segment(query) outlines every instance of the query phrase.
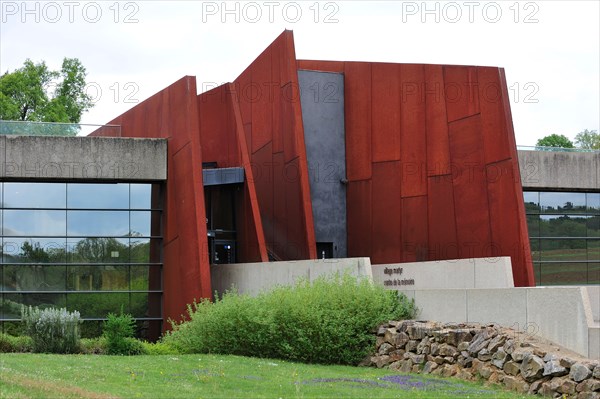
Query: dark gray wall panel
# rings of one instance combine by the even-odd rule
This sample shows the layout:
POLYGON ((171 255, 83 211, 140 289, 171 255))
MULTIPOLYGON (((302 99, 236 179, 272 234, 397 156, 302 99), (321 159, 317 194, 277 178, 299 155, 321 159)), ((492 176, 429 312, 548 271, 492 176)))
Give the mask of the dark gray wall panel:
POLYGON ((333 257, 347 257, 346 196, 346 187, 343 182, 346 178, 344 107, 344 74, 302 70, 298 71, 301 94, 301 102, 309 175, 316 242, 334 242, 333 257))

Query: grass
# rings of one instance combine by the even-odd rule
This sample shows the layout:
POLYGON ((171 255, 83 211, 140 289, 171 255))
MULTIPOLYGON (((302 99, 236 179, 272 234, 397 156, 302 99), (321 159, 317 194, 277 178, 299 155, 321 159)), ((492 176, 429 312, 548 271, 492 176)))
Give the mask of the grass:
POLYGON ((83 355, 0 354, 0 398, 223 398, 391 398, 525 398, 523 396, 474 383, 416 375, 401 374, 382 369, 342 366, 309 365, 284 361, 233 356, 197 355, 172 355, 127 357, 83 355))

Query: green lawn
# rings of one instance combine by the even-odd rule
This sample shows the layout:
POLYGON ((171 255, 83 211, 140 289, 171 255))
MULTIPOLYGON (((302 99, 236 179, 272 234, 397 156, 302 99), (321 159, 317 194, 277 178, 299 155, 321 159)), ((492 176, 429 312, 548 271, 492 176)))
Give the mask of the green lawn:
POLYGON ((447 398, 523 398, 523 396, 457 380, 399 374, 386 370, 358 367, 307 365, 276 360, 247 358, 235 356, 189 355, 176 355, 127 357, 78 355, 6 354, 0 353, 0 398, 243 398, 447 398))

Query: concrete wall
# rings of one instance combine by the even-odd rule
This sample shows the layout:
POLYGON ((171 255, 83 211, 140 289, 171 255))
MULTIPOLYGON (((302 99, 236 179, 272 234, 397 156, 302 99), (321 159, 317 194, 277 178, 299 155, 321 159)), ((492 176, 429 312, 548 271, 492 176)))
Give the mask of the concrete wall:
POLYGON ((136 139, 89 137, 11 136, 0 136, 0 179, 29 180, 36 179, 75 180, 104 179, 128 181, 148 181, 167 180, 167 141, 163 139, 136 139))
MULTIPOLYGON (((333 242, 333 258, 345 258, 347 254, 346 195, 346 186, 340 181, 346 178, 344 108, 344 74, 334 73, 299 70, 298 75, 301 93, 301 101, 305 140, 316 242, 333 242)), ((319 259, 322 254, 316 254, 319 259)))
POLYGON ((373 282, 380 284, 389 289, 408 290, 465 288, 508 288, 514 286, 510 256, 509 257, 483 258, 422 262, 417 262, 383 265, 372 265, 373 282))
POLYGON ((594 320, 592 301, 597 299, 596 293, 588 293, 588 287, 546 287, 524 288, 406 290, 401 292, 414 299, 420 310, 419 319, 449 322, 495 323, 532 334, 537 334, 582 355, 600 360, 600 326, 594 320))
POLYGON ((254 295, 278 285, 292 285, 301 278, 312 281, 321 275, 347 271, 356 276, 364 276, 372 279, 370 259, 366 258, 347 258, 345 259, 336 259, 293 261, 216 265, 211 265, 211 282, 213 290, 220 294, 234 286, 239 293, 254 295))
POLYGON ((600 152, 591 153, 583 152, 537 151, 526 151, 520 150, 518 154, 523 189, 549 189, 572 190, 598 190, 600 186, 600 152))

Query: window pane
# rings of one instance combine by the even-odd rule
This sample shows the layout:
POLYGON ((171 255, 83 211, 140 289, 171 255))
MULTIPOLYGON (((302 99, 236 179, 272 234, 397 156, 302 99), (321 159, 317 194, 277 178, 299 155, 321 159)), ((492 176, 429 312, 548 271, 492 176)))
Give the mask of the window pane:
POLYGON ((91 318, 105 318, 108 313, 112 313, 119 314, 122 308, 125 313, 130 313, 129 298, 129 293, 117 293, 108 292, 104 293, 73 293, 67 294, 67 306, 68 310, 72 311, 76 310, 80 312, 82 317, 91 318))
POLYGON ((129 212, 125 211, 68 211, 67 218, 67 235, 73 237, 78 236, 82 237, 91 236, 127 236, 129 233, 129 212))
POLYGON ((588 267, 588 263, 541 263, 541 280, 544 285, 576 285, 587 284, 588 267))
POLYGON ((587 228, 587 236, 590 237, 596 237, 600 238, 600 216, 591 216, 586 219, 587 228))
POLYGON ((540 192, 540 205, 543 213, 563 213, 586 212, 586 197, 585 193, 574 193, 552 192, 540 192))
POLYGON ((532 255, 532 259, 534 262, 539 260, 540 258, 540 246, 539 239, 530 239, 530 244, 532 255))
POLYGON ((587 284, 593 284, 597 285, 600 284, 600 262, 596 263, 589 263, 588 266, 588 280, 587 284))
POLYGON ((60 208, 64 209, 66 205, 66 188, 64 183, 4 183, 4 208, 60 208))
POLYGON ((129 209, 129 184, 67 184, 67 207, 79 209, 85 208, 100 209, 129 209))
POLYGON ((136 238, 131 238, 131 263, 160 263, 160 247, 161 239, 136 238))
POLYGON ((529 236, 532 237, 536 237, 540 235, 540 216, 538 215, 526 215, 528 228, 529 236))
POLYGON ((588 260, 596 261, 600 261, 600 239, 592 239, 587 241, 588 249, 588 260))
POLYGON ((131 221, 131 236, 151 236, 151 220, 152 214, 148 211, 133 211, 130 213, 131 221))
POLYGON ((65 211, 35 210, 4 210, 3 214, 3 236, 64 236, 66 230, 65 211))
POLYGON ((540 213, 539 202, 539 192, 525 192, 523 193, 524 197, 525 209, 526 213, 540 213))
POLYGON ((73 238, 69 238, 67 242, 68 252, 68 263, 129 263, 129 239, 125 238, 83 238, 79 239, 73 238))
POLYGON ((156 293, 131 293, 131 313, 133 317, 139 317, 143 318, 148 317, 161 317, 161 301, 160 294, 156 293))
POLYGON ((586 244, 586 240, 582 239, 577 240, 571 239, 554 240, 551 239, 540 240, 541 248, 541 261, 549 260, 558 261, 580 260, 587 261, 586 244))
POLYGON ((4 265, 4 289, 7 291, 65 291, 65 266, 33 265, 4 265))
POLYGON ((110 265, 102 266, 94 266, 74 265, 68 267, 68 289, 75 291, 120 291, 129 290, 129 279, 128 266, 114 266, 110 265))
POLYGON ((130 208, 133 209, 151 209, 151 200, 152 184, 130 184, 131 199, 130 208))
POLYGON ((8 238, 4 237, 2 245, 4 263, 61 263, 65 261, 66 257, 65 238, 8 238))
POLYGON ((21 305, 44 308, 48 308, 52 307, 57 308, 64 308, 66 305, 65 298, 65 294, 39 294, 35 293, 31 294, 8 294, 4 293, 4 305, 3 307, 5 312, 3 316, 5 318, 21 319, 20 308, 21 305))
POLYGON ((534 277, 536 286, 542 285, 541 276, 541 267, 540 263, 535 263, 534 261, 533 265, 534 277))
POLYGON ((99 320, 86 320, 81 323, 80 328, 81 338, 94 338, 102 336, 103 321, 99 320))
POLYGON ((587 200, 587 204, 588 212, 591 213, 595 214, 600 215, 600 193, 588 193, 586 194, 587 200))
POLYGON ((131 291, 161 290, 161 273, 160 266, 144 266, 141 265, 137 266, 131 266, 131 291))
POLYGON ((589 217, 585 216, 571 215, 542 215, 540 222, 540 236, 545 237, 586 237, 586 224, 589 217))

